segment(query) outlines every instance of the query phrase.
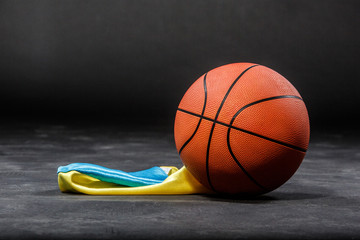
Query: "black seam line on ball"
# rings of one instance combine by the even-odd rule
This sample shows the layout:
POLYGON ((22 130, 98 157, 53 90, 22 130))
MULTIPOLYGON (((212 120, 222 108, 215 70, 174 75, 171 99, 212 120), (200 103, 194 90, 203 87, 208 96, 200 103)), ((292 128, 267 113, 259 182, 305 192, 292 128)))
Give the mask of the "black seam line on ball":
MULTIPOLYGON (((179 153, 180 155, 182 151, 188 143, 192 140, 196 133, 201 123, 202 119, 202 117, 201 117, 200 118, 196 128, 193 133, 190 137, 182 146, 179 151, 179 153)), ((204 114, 206 106, 207 98, 207 91, 206 80, 207 72, 204 76, 203 83, 205 96, 204 97, 204 102, 202 111, 201 116, 204 114)))
POLYGON ((271 97, 258 100, 248 104, 244 106, 239 110, 238 110, 232 118, 230 125, 232 125, 232 124, 238 115, 244 110, 249 107, 257 104, 260 103, 267 101, 279 99, 286 98, 293 98, 298 99, 303 101, 304 100, 300 97, 293 95, 281 95, 279 96, 271 97))
POLYGON ((208 117, 199 115, 200 114, 193 113, 189 111, 182 109, 178 108, 177 110, 194 116, 203 118, 203 119, 219 124, 227 127, 233 129, 249 134, 266 140, 282 145, 302 152, 306 152, 307 150, 290 144, 267 137, 250 131, 234 126, 218 121, 216 121, 208 117))
POLYGON ((226 100, 231 91, 240 78, 249 70, 254 67, 259 66, 257 65, 252 65, 246 69, 236 78, 227 91, 217 111, 212 127, 210 132, 209 137, 206 154, 206 167, 207 179, 210 186, 212 190, 216 192, 216 191, 211 182, 209 170, 209 155, 211 142, 213 133, 217 119, 226 100))
MULTIPOLYGON (((236 163, 248 177, 251 181, 253 181, 256 185, 264 190, 268 190, 254 179, 246 170, 238 160, 232 150, 230 142, 230 134, 232 127, 230 127, 229 126, 227 133, 227 146, 230 153, 232 157, 236 163)), ((230 126, 232 126, 233 123, 236 118, 239 114, 241 112, 251 106, 267 101, 276 100, 274 99, 290 98, 294 98, 302 100, 300 97, 292 95, 282 95, 280 96, 272 97, 259 100, 246 105, 239 110, 239 111, 235 113, 230 123, 230 126)))

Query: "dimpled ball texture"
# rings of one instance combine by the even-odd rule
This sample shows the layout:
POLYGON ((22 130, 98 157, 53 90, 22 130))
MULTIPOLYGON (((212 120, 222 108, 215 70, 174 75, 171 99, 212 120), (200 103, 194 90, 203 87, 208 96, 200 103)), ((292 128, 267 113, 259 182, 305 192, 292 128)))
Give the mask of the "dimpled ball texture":
POLYGON ((218 193, 254 195, 261 194, 274 190, 283 184, 296 172, 304 157, 308 147, 310 132, 308 113, 304 102, 299 93, 291 83, 281 75, 273 70, 264 66, 250 63, 233 63, 216 68, 206 73, 193 83, 182 98, 177 110, 174 127, 175 144, 183 163, 193 176, 206 187, 218 193))

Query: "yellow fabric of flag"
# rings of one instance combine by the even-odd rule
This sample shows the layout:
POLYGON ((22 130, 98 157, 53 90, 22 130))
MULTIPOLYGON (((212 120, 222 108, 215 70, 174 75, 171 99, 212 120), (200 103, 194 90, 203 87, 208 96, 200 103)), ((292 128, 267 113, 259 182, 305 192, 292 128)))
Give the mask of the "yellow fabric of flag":
POLYGON ((168 174, 169 176, 161 183, 152 185, 136 187, 130 187, 103 181, 77 171, 61 172, 58 173, 58 181, 59 187, 62 192, 72 192, 93 195, 171 195, 194 194, 213 194, 213 192, 202 185, 184 166, 179 170, 175 167, 170 167, 171 169, 168 174))

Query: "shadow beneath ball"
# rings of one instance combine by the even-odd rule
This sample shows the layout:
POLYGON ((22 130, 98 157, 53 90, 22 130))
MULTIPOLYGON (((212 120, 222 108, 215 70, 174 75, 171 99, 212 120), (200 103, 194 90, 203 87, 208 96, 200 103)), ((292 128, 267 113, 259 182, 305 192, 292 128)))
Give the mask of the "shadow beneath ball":
POLYGON ((219 194, 209 195, 205 196, 211 201, 230 202, 258 204, 268 203, 276 201, 286 201, 305 200, 323 198, 329 195, 325 193, 293 192, 272 192, 267 194, 259 195, 255 195, 233 194, 219 194))
POLYGON ((274 201, 278 199, 271 196, 264 195, 252 196, 241 195, 235 194, 227 195, 229 194, 215 194, 213 195, 206 195, 206 198, 211 201, 228 202, 250 203, 264 203, 274 201))

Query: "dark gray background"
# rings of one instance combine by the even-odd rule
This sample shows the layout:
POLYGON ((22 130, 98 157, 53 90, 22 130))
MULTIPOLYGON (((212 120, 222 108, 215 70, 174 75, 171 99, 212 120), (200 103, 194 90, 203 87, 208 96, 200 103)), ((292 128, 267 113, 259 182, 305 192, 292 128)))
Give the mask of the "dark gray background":
POLYGON ((172 0, 154 1, 130 1, 0 1, 0 94, 2 119, 6 120, 87 122, 91 121, 112 122, 126 124, 163 124, 171 128, 178 103, 188 87, 203 73, 218 66, 234 62, 252 62, 270 67, 282 74, 299 90, 308 107, 312 128, 355 128, 358 121, 359 83, 360 1, 264 1, 260 0, 238 1, 176 1, 172 0))
POLYGON ((359 115, 359 104, 360 1, 276 1, 249 0, 245 1, 175 1, 171 0, 153 1, 0 1, 0 206, 0 239, 241 239, 360 239, 360 162, 358 129, 359 115), (137 171, 156 166, 172 165, 182 167, 181 161, 174 144, 172 129, 176 108, 185 91, 199 76, 213 68, 232 62, 251 62, 265 65, 274 69, 289 79, 302 95, 309 109, 312 131, 308 152, 296 174, 281 187, 267 194, 253 198, 197 195, 171 196, 96 196, 60 193, 57 184, 56 171, 58 166, 76 162, 87 162, 126 171, 137 171))

